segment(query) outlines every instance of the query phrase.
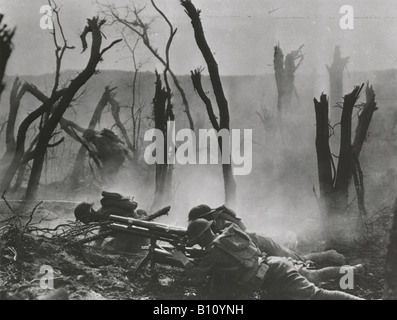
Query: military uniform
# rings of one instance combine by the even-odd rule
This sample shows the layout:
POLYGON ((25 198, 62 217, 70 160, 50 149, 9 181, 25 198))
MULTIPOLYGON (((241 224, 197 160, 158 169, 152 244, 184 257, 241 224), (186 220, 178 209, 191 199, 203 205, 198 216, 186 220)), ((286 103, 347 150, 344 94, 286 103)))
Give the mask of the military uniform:
MULTIPOLYGON (((78 219, 84 223, 107 221, 112 214, 120 216, 141 219, 147 216, 146 211, 142 210, 135 210, 137 207, 137 203, 129 198, 123 196, 117 193, 113 193, 104 191, 102 193, 102 198, 100 201, 102 207, 97 211, 91 209, 82 214, 79 215, 78 219)), ((107 243, 108 248, 110 246, 117 250, 126 252, 131 251, 135 251, 143 245, 146 245, 150 242, 146 239, 141 237, 133 236, 127 233, 119 232, 114 239, 107 243)), ((101 246, 105 240, 100 239, 96 241, 96 246, 101 246)), ((102 226, 99 231, 99 233, 109 230, 107 226, 102 226)))
MULTIPOLYGON (((315 263, 321 265, 344 265, 346 262, 344 257, 333 250, 305 255, 301 255, 291 250, 285 246, 275 242, 272 238, 254 233, 247 232, 252 241, 254 242, 261 252, 265 252, 269 256, 282 257, 294 259, 294 263, 299 262, 315 263)), ((235 212, 225 206, 221 206, 213 211, 210 216, 215 222, 211 227, 214 233, 219 233, 226 227, 232 223, 236 224, 242 231, 246 231, 246 227, 243 223, 240 218, 238 218, 235 212)))
POLYGON ((185 268, 195 281, 201 282, 209 276, 222 276, 229 282, 234 284, 238 287, 254 291, 259 290, 263 290, 275 297, 290 299, 356 299, 356 297, 338 291, 332 292, 319 288, 298 273, 291 261, 286 258, 280 257, 270 257, 263 255, 259 249, 246 233, 234 224, 230 224, 218 235, 209 243, 205 249, 205 253, 199 264, 188 263, 185 268))
POLYGON ((128 156, 128 150, 125 146, 123 142, 112 131, 104 128, 101 132, 97 132, 91 129, 87 129, 82 136, 90 143, 91 143, 91 147, 98 158, 101 161, 102 167, 100 171, 103 178, 111 182, 117 174, 124 162, 128 156))
MULTIPOLYGON (((300 261, 304 261, 303 257, 284 246, 277 243, 271 238, 253 233, 247 233, 251 239, 261 251, 266 253, 269 256, 288 257, 300 261)), ((212 218, 215 222, 212 227, 213 233, 220 233, 224 228, 233 223, 239 227, 242 231, 246 231, 246 227, 243 223, 240 218, 238 218, 235 212, 228 208, 224 206, 216 209, 212 214, 212 218)))

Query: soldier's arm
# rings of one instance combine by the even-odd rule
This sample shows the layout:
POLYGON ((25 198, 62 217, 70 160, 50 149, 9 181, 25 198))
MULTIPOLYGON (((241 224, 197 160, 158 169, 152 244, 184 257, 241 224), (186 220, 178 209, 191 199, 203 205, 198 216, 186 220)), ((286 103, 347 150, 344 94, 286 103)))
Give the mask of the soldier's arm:
POLYGON ((216 265, 220 255, 216 253, 214 249, 209 249, 211 250, 207 250, 203 257, 201 259, 199 264, 197 265, 192 262, 181 252, 177 251, 173 253, 174 258, 178 260, 184 265, 185 271, 190 278, 196 283, 199 283, 204 281, 208 275, 210 275, 216 265))

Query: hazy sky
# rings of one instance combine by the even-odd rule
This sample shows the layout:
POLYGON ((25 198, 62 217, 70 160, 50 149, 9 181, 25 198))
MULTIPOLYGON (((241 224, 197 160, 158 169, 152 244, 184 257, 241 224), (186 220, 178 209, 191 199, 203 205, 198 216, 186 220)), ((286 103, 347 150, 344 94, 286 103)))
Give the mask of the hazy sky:
MULTIPOLYGON (((309 73, 315 71, 325 72, 325 64, 331 62, 334 45, 341 45, 342 54, 351 56, 349 70, 377 70, 397 67, 397 0, 343 0, 296 0, 194 0, 195 5, 202 10, 202 21, 209 44, 215 54, 222 74, 226 75, 267 73, 272 71, 273 47, 278 41, 285 52, 289 52, 304 44, 305 59, 300 71, 309 73), (339 27, 340 7, 346 4, 353 6, 355 17, 353 30, 343 30, 339 27)), ((40 74, 54 71, 53 42, 48 30, 41 30, 39 23, 41 16, 39 10, 41 6, 47 4, 47 0, 0 0, 0 12, 5 13, 5 21, 12 26, 17 26, 17 32, 14 40, 15 48, 7 69, 7 74, 40 74)), ((157 5, 162 8, 178 30, 171 51, 171 66, 177 74, 188 74, 190 70, 205 64, 195 43, 191 25, 178 0, 156 0, 157 5)), ((80 55, 81 47, 78 37, 85 24, 85 19, 99 12, 95 0, 58 0, 57 3, 62 6, 61 17, 69 43, 75 45, 77 49, 68 52, 63 64, 63 69, 81 69, 87 61, 88 52, 80 55)), ((105 55, 104 62, 100 64, 99 69, 119 69, 128 71, 132 70, 132 61, 123 45, 118 45, 117 49, 113 49, 105 55)), ((151 31, 152 42, 162 54, 168 30, 167 26, 161 18, 156 18, 151 31)), ((120 37, 119 30, 109 27, 103 30, 107 38, 105 44, 120 37)), ((154 13, 149 0, 133 1, 137 4, 148 2, 147 7, 144 12, 144 19, 148 21, 153 18, 154 13)), ((137 58, 143 60, 151 56, 141 44, 137 58)), ((152 71, 160 66, 153 58, 143 69, 152 71)), ((119 5, 129 1, 119 0, 99 0, 119 5)), ((128 37, 133 41, 132 35, 128 37)))

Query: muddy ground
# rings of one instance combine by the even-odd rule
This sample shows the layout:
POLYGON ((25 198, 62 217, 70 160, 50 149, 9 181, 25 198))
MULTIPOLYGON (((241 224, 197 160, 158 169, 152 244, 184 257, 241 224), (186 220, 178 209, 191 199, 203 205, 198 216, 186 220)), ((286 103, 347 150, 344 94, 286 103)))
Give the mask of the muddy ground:
MULTIPOLYGON (((103 251, 92 246, 80 246, 69 243, 61 243, 39 236, 36 228, 44 223, 39 217, 46 217, 46 227, 53 227, 60 223, 68 223, 68 221, 60 220, 54 212, 59 209, 57 204, 42 204, 37 210, 35 218, 31 221, 32 229, 24 227, 29 220, 29 214, 17 224, 10 213, 2 214, 0 276, 0 299, 21 299, 28 300, 41 299, 55 290, 63 288, 71 300, 117 300, 132 299, 136 300, 159 299, 181 300, 186 299, 266 299, 273 298, 264 294, 219 292, 212 287, 210 283, 194 286, 180 268, 157 264, 153 269, 148 264, 133 276, 133 270, 146 255, 146 251, 129 255, 103 251), (44 288, 48 281, 43 280, 43 266, 49 266, 53 269, 54 290, 44 288)), ((346 256, 349 264, 363 263, 366 267, 366 273, 355 275, 353 289, 346 291, 366 299, 380 299, 382 295, 384 258, 387 241, 387 232, 380 233, 379 230, 387 230, 388 220, 386 210, 377 221, 378 225, 376 229, 369 231, 363 236, 340 245, 337 250, 346 256)), ((301 253, 312 252, 323 249, 321 242, 310 241, 299 245, 301 253)), ((320 284, 322 288, 339 290, 339 279, 320 284)))

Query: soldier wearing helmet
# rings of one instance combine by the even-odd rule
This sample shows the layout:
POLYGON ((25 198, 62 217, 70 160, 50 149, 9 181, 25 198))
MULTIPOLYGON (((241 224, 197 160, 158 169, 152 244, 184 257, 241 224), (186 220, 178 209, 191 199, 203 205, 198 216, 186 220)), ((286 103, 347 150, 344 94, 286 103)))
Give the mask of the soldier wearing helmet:
POLYGON ((253 291, 263 290, 276 297, 287 299, 340 299, 357 300, 361 298, 338 291, 331 291, 320 288, 298 273, 291 261, 280 257, 269 257, 263 254, 247 234, 234 224, 227 226, 218 236, 213 232, 211 227, 214 222, 199 218, 189 223, 187 230, 189 245, 198 245, 204 249, 205 253, 198 266, 193 263, 180 251, 173 252, 173 257, 184 265, 186 272, 199 283, 204 281, 209 276, 223 274, 229 283, 234 285, 236 289, 245 289, 253 291))
MULTIPOLYGON (((100 222, 108 220, 109 216, 112 214, 127 217, 137 218, 139 219, 147 216, 146 211, 141 209, 136 210, 138 204, 130 198, 117 193, 103 191, 101 202, 102 207, 96 211, 93 207, 93 203, 83 202, 77 205, 74 211, 76 221, 80 221, 85 224, 93 222, 100 222)), ((117 249, 124 251, 129 251, 129 248, 133 249, 142 245, 142 239, 123 234, 119 234, 113 242, 112 245, 117 249)), ((96 241, 96 246, 101 246, 104 240, 103 238, 96 241)), ((100 233, 108 229, 104 226, 100 228, 99 233, 100 233)), ((146 240, 143 244, 146 244, 146 240)))
MULTIPOLYGON (((345 257, 334 250, 330 250, 325 252, 319 252, 302 256, 283 245, 279 244, 270 237, 247 232, 252 241, 257 245, 260 250, 270 256, 274 256, 290 258, 300 262, 305 262, 309 265, 315 263, 323 265, 335 265, 340 266, 346 263, 345 257)), ((228 208, 224 205, 214 209, 205 204, 200 204, 200 205, 193 207, 188 214, 188 221, 191 222, 200 218, 214 222, 211 226, 212 230, 216 235, 232 223, 236 224, 242 231, 246 231, 246 227, 234 211, 228 208)))

